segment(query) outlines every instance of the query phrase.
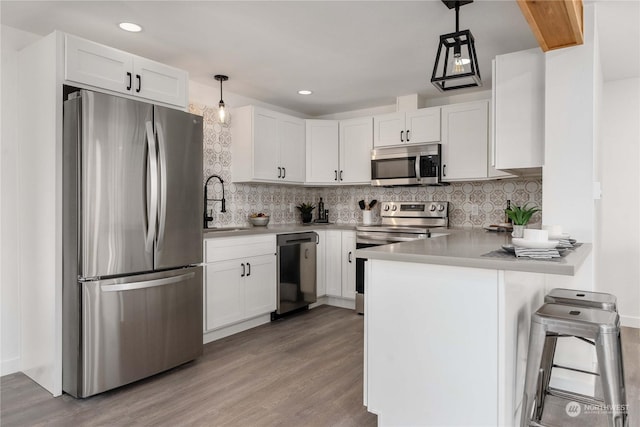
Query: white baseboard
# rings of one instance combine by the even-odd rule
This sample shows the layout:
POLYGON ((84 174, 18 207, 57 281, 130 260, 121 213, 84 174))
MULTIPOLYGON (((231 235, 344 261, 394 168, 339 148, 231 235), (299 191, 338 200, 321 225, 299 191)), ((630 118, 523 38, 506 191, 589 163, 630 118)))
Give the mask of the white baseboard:
POLYGON ((14 359, 2 360, 0 363, 0 376, 8 375, 20 371, 20 358, 12 358, 14 359))
POLYGON ((269 313, 264 315, 214 330, 203 333, 203 345, 226 337, 270 322, 271 320, 271 314, 269 313))
POLYGON ((620 315, 621 326, 623 326, 636 328, 640 328, 640 317, 628 316, 620 315))

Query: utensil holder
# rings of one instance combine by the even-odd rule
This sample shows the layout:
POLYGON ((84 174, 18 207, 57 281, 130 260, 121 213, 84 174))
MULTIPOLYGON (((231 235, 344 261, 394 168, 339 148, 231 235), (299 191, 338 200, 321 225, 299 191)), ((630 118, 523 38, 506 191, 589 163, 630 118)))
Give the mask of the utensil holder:
POLYGON ((363 215, 363 224, 365 225, 369 225, 373 224, 373 215, 371 210, 364 210, 362 211, 363 215))

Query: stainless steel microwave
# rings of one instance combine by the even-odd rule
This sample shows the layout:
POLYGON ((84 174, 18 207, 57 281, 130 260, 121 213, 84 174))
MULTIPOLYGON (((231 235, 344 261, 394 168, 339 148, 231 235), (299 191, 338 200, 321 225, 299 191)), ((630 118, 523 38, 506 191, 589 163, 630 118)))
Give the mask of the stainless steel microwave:
POLYGON ((371 167, 371 185, 380 186, 425 185, 441 185, 441 144, 434 143, 430 144, 411 145, 398 147, 385 147, 372 150, 371 167))

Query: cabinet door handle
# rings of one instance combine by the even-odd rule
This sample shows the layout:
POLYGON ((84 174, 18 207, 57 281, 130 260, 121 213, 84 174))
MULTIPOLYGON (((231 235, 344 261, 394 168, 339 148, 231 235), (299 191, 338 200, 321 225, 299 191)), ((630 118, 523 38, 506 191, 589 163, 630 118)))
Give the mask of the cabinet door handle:
POLYGON ((340 175, 339 173, 340 181, 343 181, 343 172, 344 171, 340 170, 340 175))
POLYGON ((141 76, 138 74, 136 74, 137 86, 136 92, 139 93, 141 90, 141 76))
POLYGON ((246 275, 247 277, 251 275, 251 265, 250 263, 246 263, 248 271, 246 275))
POLYGON ((131 90, 132 86, 132 76, 131 72, 127 72, 128 82, 128 86, 127 84, 126 90, 131 90))
POLYGON ((282 168, 283 172, 282 178, 284 179, 286 176, 286 168, 284 167, 282 168))
POLYGON ((304 258, 307 259, 309 258, 309 249, 307 248, 305 249, 304 258))
POLYGON ((348 254, 348 262, 351 263, 352 263, 352 254, 351 250, 348 254))
POLYGON ((320 235, 316 234, 316 244, 318 245, 320 242, 319 236, 320 235))
POLYGON ((404 142, 404 131, 401 131, 400 134, 400 138, 401 142, 404 142))
POLYGON ((446 177, 446 165, 443 165, 442 168, 443 177, 446 177))
POLYGON ((406 133, 406 142, 410 142, 410 130, 407 130, 406 133))
POLYGON ((242 270, 241 277, 245 277, 246 273, 246 271, 245 264, 243 263, 241 264, 242 270))
POLYGON ((337 181, 338 179, 338 172, 339 171, 335 170, 334 171, 335 176, 334 181, 337 181))
POLYGON ((282 168, 280 167, 278 167, 278 178, 282 178, 282 168))

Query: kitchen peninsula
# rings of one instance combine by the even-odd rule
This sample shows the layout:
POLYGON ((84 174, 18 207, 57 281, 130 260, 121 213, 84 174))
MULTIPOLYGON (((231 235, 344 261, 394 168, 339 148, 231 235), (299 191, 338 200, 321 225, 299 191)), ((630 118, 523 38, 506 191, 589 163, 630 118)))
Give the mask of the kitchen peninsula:
POLYGON ((377 414, 380 425, 518 425, 531 313, 541 305, 548 286, 547 275, 576 276, 591 250, 591 244, 582 244, 558 260, 536 260, 511 257, 489 256, 491 252, 501 250, 501 246, 510 242, 509 234, 487 232, 480 230, 449 230, 449 234, 427 239, 357 250, 356 257, 368 259, 366 276, 365 363, 364 399, 369 411, 377 414))

